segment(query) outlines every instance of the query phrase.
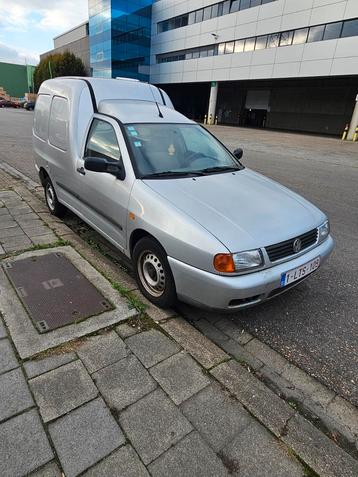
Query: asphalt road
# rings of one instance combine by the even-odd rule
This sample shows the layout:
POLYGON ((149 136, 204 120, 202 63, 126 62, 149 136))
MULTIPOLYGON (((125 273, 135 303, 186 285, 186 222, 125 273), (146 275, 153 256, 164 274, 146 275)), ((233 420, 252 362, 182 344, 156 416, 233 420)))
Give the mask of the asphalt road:
MULTIPOLYGON (((263 305, 232 315, 232 319, 322 382, 354 404, 358 405, 358 249, 358 144, 344 143, 336 139, 276 132, 250 130, 227 127, 212 127, 212 131, 231 149, 240 146, 244 148, 244 164, 280 182, 306 197, 327 213, 331 221, 332 231, 336 241, 336 249, 329 262, 311 278, 287 293, 263 305)), ((0 110, 0 162, 6 162, 34 180, 38 180, 33 164, 31 145, 31 126, 33 113, 21 110, 0 110)), ((211 315, 210 313, 183 306, 183 312, 187 317, 211 315)))

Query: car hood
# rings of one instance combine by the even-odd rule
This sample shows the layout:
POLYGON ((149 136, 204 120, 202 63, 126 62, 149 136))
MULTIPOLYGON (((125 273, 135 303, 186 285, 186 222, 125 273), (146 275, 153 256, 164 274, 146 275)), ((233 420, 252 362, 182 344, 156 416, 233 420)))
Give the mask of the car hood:
POLYGON ((144 180, 145 184, 205 228, 232 252, 247 250, 268 246, 300 235, 320 225, 325 219, 325 215, 318 209, 300 196, 281 185, 249 169, 245 169, 239 172, 208 175, 204 177, 151 180, 144 180))

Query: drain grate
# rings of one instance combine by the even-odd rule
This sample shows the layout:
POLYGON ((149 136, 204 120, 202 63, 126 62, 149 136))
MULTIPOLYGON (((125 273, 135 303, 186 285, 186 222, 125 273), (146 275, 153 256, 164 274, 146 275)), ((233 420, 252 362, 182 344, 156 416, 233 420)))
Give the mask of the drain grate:
POLYGON ((40 256, 36 256, 11 262, 7 262, 2 266, 39 332, 44 333, 113 309, 113 307, 87 278, 61 253, 50 253, 40 256))

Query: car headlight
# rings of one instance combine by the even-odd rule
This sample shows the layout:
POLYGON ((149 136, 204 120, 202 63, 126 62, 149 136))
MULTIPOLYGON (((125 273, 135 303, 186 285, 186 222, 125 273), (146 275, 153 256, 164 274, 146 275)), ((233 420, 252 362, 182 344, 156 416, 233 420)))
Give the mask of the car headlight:
POLYGON ((329 236, 330 232, 330 227, 329 222, 327 219, 322 225, 318 227, 318 242, 320 243, 322 242, 329 236))
POLYGON ((214 261, 214 266, 217 271, 227 273, 231 273, 238 272, 255 268, 259 267, 263 265, 263 257, 260 249, 256 250, 246 251, 232 254, 219 254, 215 256, 214 261))

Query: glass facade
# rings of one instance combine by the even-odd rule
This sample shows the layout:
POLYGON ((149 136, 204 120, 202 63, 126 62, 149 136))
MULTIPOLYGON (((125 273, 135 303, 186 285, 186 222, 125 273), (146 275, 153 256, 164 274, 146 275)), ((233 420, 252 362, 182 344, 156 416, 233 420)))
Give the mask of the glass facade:
POLYGON ((93 77, 125 77, 134 78, 144 81, 149 81, 152 5, 155 0, 89 0, 89 19, 90 55, 92 73, 93 77))

